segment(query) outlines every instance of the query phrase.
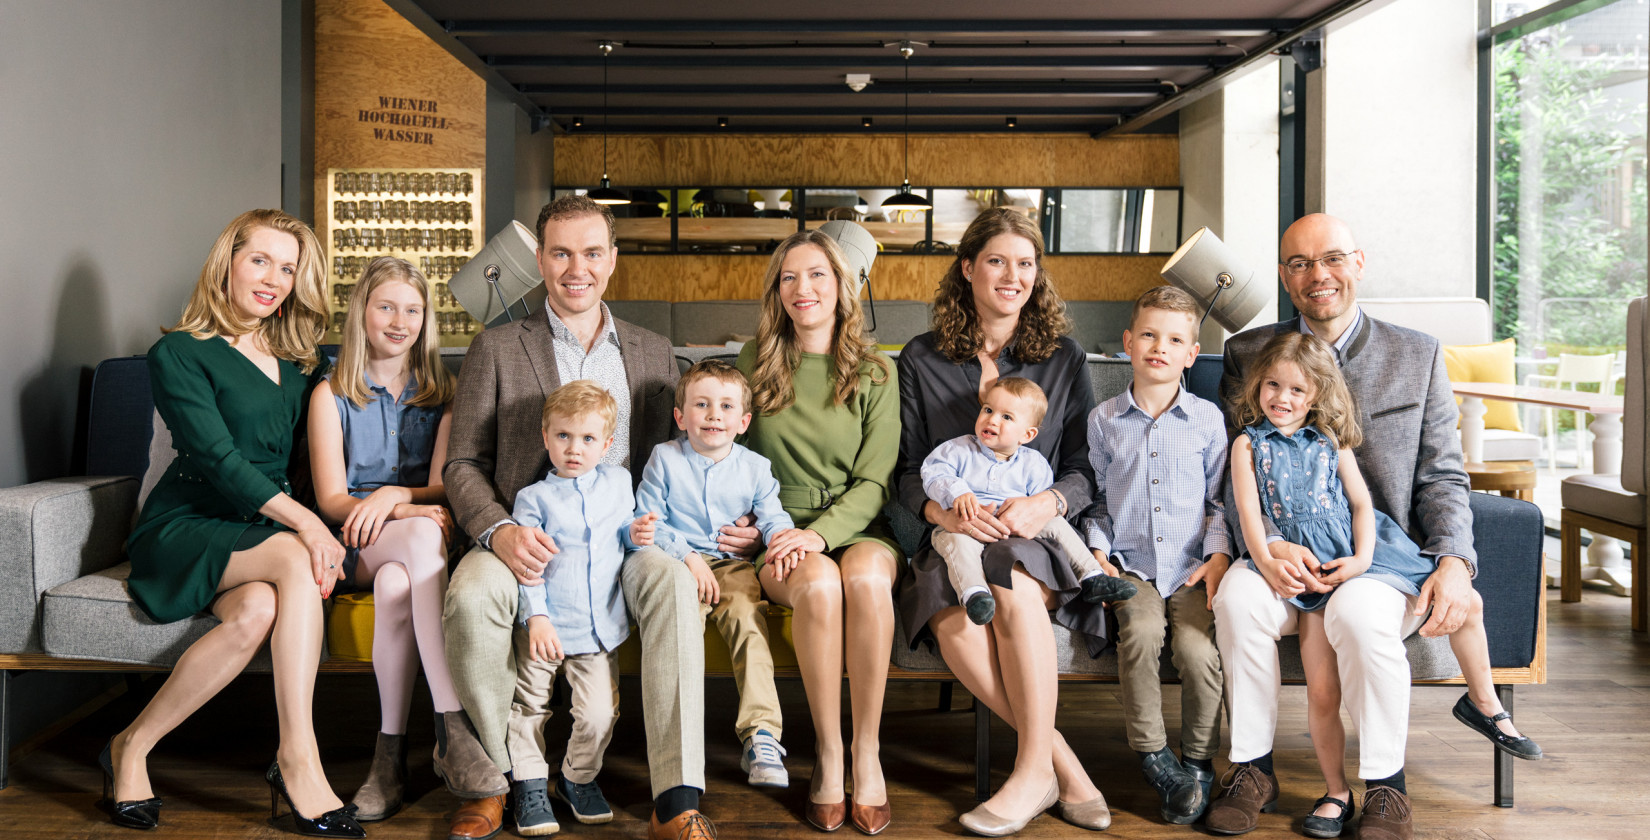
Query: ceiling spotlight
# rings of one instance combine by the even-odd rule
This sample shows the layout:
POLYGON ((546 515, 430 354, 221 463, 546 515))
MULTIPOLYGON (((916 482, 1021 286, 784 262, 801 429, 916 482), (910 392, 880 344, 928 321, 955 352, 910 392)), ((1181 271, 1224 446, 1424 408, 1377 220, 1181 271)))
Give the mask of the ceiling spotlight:
POLYGON ((872 126, 873 122, 873 118, 870 116, 863 116, 862 119, 862 126, 868 128, 872 126))
POLYGON ((1017 117, 1013 116, 1008 116, 1006 119, 1006 126, 1009 128, 1015 128, 1017 125, 1017 117))
POLYGON ((574 116, 572 119, 572 127, 577 128, 582 127, 584 122, 582 116, 574 116))
POLYGON ((846 74, 845 78, 847 86, 854 92, 859 92, 865 89, 871 82, 871 76, 868 74, 846 74))
POLYGON ((729 124, 729 118, 725 116, 720 116, 722 117, 718 117, 717 123, 719 127, 726 128, 729 124))

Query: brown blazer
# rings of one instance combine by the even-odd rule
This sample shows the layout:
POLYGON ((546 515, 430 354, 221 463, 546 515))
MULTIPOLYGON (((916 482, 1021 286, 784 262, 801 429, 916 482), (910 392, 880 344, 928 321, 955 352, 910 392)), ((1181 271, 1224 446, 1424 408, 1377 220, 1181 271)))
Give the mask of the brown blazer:
MULTIPOLYGON (((484 330, 469 347, 459 377, 443 480, 460 527, 473 537, 510 516, 516 495, 523 488, 542 479, 550 469, 541 429, 542 408, 547 395, 561 384, 545 308, 522 320, 484 330)), ((631 391, 630 466, 635 486, 654 446, 670 438, 678 368, 668 339, 615 317, 614 322, 631 391)))

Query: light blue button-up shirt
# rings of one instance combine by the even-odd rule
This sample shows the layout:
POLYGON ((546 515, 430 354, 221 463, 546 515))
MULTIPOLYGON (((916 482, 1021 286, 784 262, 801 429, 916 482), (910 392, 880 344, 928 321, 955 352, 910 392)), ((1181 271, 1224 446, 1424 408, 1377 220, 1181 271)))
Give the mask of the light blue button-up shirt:
POLYGON ((1227 445, 1223 415, 1215 405, 1182 388, 1174 404, 1155 419, 1134 402, 1131 388, 1094 408, 1088 419, 1088 442, 1097 485, 1096 501, 1083 521, 1089 546, 1121 560, 1122 568, 1152 582, 1164 598, 1174 593, 1207 558, 1216 553, 1232 554, 1222 498, 1227 445))
POLYGON ((368 373, 362 373, 369 392, 369 401, 359 407, 335 390, 334 395, 344 439, 347 490, 352 495, 362 499, 383 485, 421 487, 428 484, 435 439, 443 409, 439 406, 414 406, 407 403, 417 395, 418 383, 410 376, 397 400, 387 388, 374 382, 368 373))
POLYGON ((619 576, 634 505, 629 472, 625 468, 603 463, 581 476, 569 479, 552 475, 518 492, 512 516, 519 525, 539 528, 555 540, 558 550, 544 571, 542 585, 520 587, 519 621, 525 622, 534 615, 548 616, 567 655, 613 651, 628 636, 628 622, 619 576))
POLYGON ((636 495, 635 516, 652 512, 661 515, 655 531, 655 545, 674 557, 683 558, 694 551, 708 558, 725 555, 716 545, 720 529, 747 513, 753 513, 765 542, 771 542, 777 534, 795 526, 779 502, 779 482, 773 477, 770 460, 737 443, 719 463, 697 452, 684 437, 656 445, 647 463, 636 495))
POLYGON ((975 434, 955 437, 937 446, 923 462, 920 473, 926 495, 946 509, 951 509, 960 495, 973 492, 982 504, 999 504, 1008 499, 1033 495, 1047 490, 1053 485, 1054 474, 1045 457, 1032 447, 1020 446, 1007 460, 1000 460, 995 452, 981 444, 975 434))

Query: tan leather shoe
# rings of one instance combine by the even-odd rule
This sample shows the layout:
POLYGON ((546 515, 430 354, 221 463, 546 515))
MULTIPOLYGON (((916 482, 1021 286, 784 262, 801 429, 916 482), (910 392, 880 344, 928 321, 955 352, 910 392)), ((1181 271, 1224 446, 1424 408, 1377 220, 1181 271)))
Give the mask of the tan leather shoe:
POLYGON ((697 810, 689 810, 664 823, 659 823, 657 811, 651 816, 647 835, 648 840, 716 840, 716 831, 712 822, 697 810))
POLYGON ((1057 802, 1056 811, 1061 818, 1072 825, 1095 831, 1103 831, 1110 827, 1113 820, 1103 794, 1088 801, 1080 803, 1069 803, 1062 801, 1057 802))
POLYGON ((449 829, 449 840, 487 840, 498 834, 502 827, 506 795, 499 795, 463 801, 454 816, 449 829))
POLYGON ((1223 782, 1223 790, 1211 805, 1205 818, 1205 826, 1210 832, 1221 835, 1238 835, 1254 830, 1258 825, 1258 815, 1275 809, 1279 792, 1276 777, 1263 772, 1249 764, 1234 764, 1223 782))

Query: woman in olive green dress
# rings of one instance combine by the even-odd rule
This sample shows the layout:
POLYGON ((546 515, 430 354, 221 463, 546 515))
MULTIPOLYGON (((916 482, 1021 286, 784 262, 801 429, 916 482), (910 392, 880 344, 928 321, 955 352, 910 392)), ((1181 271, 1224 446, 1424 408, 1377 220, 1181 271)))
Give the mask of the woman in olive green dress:
POLYGON ((754 393, 754 418, 744 444, 770 460, 781 487, 781 502, 798 527, 775 536, 766 557, 786 559, 763 565, 758 577, 769 600, 793 608, 793 637, 817 739, 817 756, 806 815, 815 827, 831 832, 850 818, 861 831, 873 835, 888 826, 890 815, 879 755, 879 728, 894 627, 892 590, 901 554, 880 513, 887 500, 899 443, 898 388, 894 366, 864 336, 862 311, 842 251, 832 238, 815 230, 791 235, 774 252, 764 283, 757 339, 744 347, 736 365, 749 377, 754 393), (846 661, 853 718, 852 755, 853 803, 848 808, 840 714, 841 679, 846 661))
POLYGON ((108 797, 114 822, 133 828, 154 828, 160 801, 153 798, 145 761, 155 744, 239 674, 267 638, 271 651, 280 742, 266 778, 286 799, 300 832, 325 836, 364 836, 325 779, 315 740, 311 709, 322 636, 322 603, 339 578, 344 551, 320 517, 292 498, 286 470, 308 394, 326 367, 317 347, 325 327, 324 281, 318 242, 307 225, 275 209, 242 213, 219 235, 181 319, 149 350, 148 361, 155 406, 170 433, 175 458, 151 465, 151 477, 158 475, 128 542, 131 596, 154 621, 166 623, 207 611, 221 621, 184 652, 169 678, 134 722, 112 740, 102 760, 114 788, 108 797))

